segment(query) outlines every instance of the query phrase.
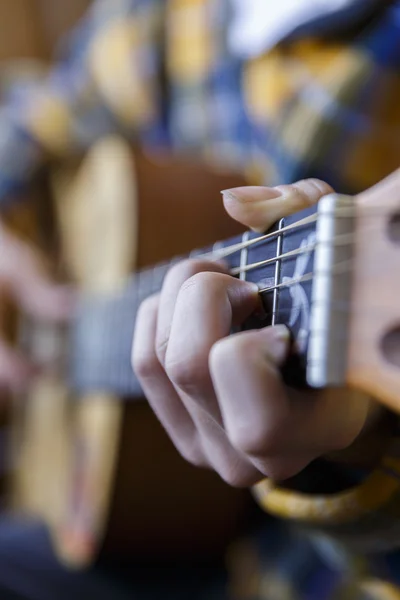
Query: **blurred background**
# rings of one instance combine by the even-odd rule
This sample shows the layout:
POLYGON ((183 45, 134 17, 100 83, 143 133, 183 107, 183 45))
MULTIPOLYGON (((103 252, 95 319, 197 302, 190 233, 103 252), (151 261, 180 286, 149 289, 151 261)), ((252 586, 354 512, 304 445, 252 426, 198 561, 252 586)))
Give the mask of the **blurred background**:
MULTIPOLYGON (((7 536, 6 561, 24 561, 17 540, 26 535, 25 548, 38 548, 36 569, 65 575, 71 567, 90 570, 100 561, 119 565, 137 565, 136 577, 156 564, 177 570, 181 575, 170 586, 180 598, 177 581, 182 580, 184 590, 194 590, 202 578, 207 599, 216 585, 220 597, 227 549, 245 523, 253 519, 254 507, 247 492, 230 489, 216 475, 190 467, 177 454, 144 401, 131 403, 98 394, 71 409, 66 381, 43 378, 20 402, 4 403, 3 428, 12 432, 14 454, 12 471, 2 479, 8 517, 1 518, 0 542, 7 536)), ((230 221, 223 211, 220 191, 244 182, 234 171, 212 171, 192 160, 165 156, 147 156, 121 138, 101 139, 82 153, 77 152, 47 165, 23 192, 23 202, 12 206, 2 218, 16 233, 38 249, 54 278, 69 281, 83 290, 112 291, 130 271, 189 252, 240 232, 242 227, 230 221)), ((38 78, 50 67, 59 43, 89 7, 89 0, 0 0, 0 90, 5 96, 13 83, 38 78)), ((13 342, 18 335, 19 316, 6 298, 0 298, 0 323, 13 342)), ((61 592, 50 576, 39 585, 61 592)), ((76 584, 73 574, 65 589, 76 584)), ((157 592, 154 597, 176 597, 157 592)))
POLYGON ((2 33, 0 43, 0 57, 1 61, 13 59, 35 59, 49 61, 61 36, 70 30, 82 15, 90 3, 89 0, 68 0, 57 2, 50 0, 14 0, 10 2, 6 0, 0 0, 0 20, 2 24, 2 33))
MULTIPOLYGON (((373 184, 398 167, 398 136, 394 135, 399 119, 398 38, 398 5, 386 19, 386 7, 397 2, 335 1, 336 19, 319 19, 330 3, 301 4, 305 22, 289 24, 284 2, 277 12, 279 29, 252 55, 259 22, 268 31, 275 4, 262 1, 142 0, 97 0, 93 21, 86 21, 72 38, 65 37, 93 3, 89 0, 0 0, 0 195, 3 225, 36 249, 53 281, 68 283, 84 295, 118 294, 127 280, 140 283, 144 278, 134 272, 241 233, 244 228, 226 216, 219 191, 241 185, 276 185, 316 176, 344 193, 355 194, 373 184), (228 51, 229 9, 240 8, 237 33, 241 34, 245 12, 250 18, 245 56, 228 51), (257 19, 258 9, 266 20, 257 19)), ((213 472, 191 467, 175 450, 144 398, 120 398, 100 390, 77 395, 61 366, 71 348, 64 327, 46 327, 23 316, 2 292, 0 299, 0 328, 10 341, 48 365, 22 394, 0 393, 0 468, 2 511, 0 515, 0 600, 46 600, 94 597, 98 600, 277 600, 332 597, 328 578, 335 571, 340 582, 347 556, 327 548, 327 565, 308 538, 261 512, 248 491, 230 488, 213 472), (328 582, 327 596, 318 595, 318 585, 328 582), (8 597, 2 590, 16 590, 8 597)), ((335 489, 336 478, 322 460, 322 468, 308 469, 303 482, 289 481, 289 499, 298 500, 293 490, 335 489)), ((312 492, 306 500, 311 516, 321 512, 312 492)), ((358 562, 347 567, 359 575, 358 562)))

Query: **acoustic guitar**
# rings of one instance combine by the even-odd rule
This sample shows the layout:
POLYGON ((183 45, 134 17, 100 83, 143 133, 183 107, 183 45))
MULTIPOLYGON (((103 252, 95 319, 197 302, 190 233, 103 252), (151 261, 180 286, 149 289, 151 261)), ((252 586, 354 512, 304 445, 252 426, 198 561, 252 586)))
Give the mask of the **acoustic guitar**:
MULTIPOLYGON (((118 389, 96 387, 82 391, 71 387, 65 369, 64 330, 30 322, 19 318, 19 343, 27 354, 46 366, 45 374, 36 379, 26 396, 16 399, 12 405, 12 470, 7 482, 7 505, 11 511, 48 523, 59 557, 68 564, 83 568, 98 557, 141 560, 212 560, 221 556, 252 504, 248 493, 230 489, 213 474, 190 466, 178 455, 143 398, 138 397, 132 401, 120 396, 118 389)), ((189 160, 144 159, 119 138, 107 138, 98 143, 80 163, 53 167, 49 198, 43 198, 43 185, 39 188, 40 200, 17 205, 6 214, 9 226, 39 247, 51 266, 55 277, 72 281, 83 296, 107 297, 121 292, 134 269, 190 250, 193 244, 208 244, 218 236, 228 236, 242 229, 226 216, 218 190, 243 183, 237 175, 211 172, 189 160)))
MULTIPOLYGON (((398 410, 400 402, 400 326, 396 302, 398 282, 391 277, 400 258, 400 171, 378 186, 356 197, 333 194, 322 199, 318 205, 284 219, 263 235, 247 232, 193 251, 189 255, 226 259, 232 275, 258 283, 266 316, 251 318, 242 326, 246 329, 284 322, 292 331, 293 351, 282 373, 288 384, 319 389, 347 385, 373 396, 391 409, 398 410)), ((141 538, 132 515, 145 513, 132 509, 141 482, 134 464, 138 457, 132 446, 132 433, 141 421, 139 398, 143 395, 130 365, 130 351, 137 309, 144 297, 159 290, 166 273, 176 259, 140 270, 129 276, 131 262, 121 260, 135 245, 134 212, 125 209, 115 211, 124 235, 113 239, 113 253, 109 257, 105 238, 96 264, 82 261, 83 251, 73 245, 64 244, 81 291, 77 316, 68 333, 68 363, 60 369, 52 349, 53 373, 37 392, 36 404, 58 394, 62 408, 60 422, 70 423, 67 413, 71 410, 75 417, 67 432, 58 434, 52 458, 63 456, 60 468, 46 466, 47 475, 65 475, 53 487, 58 513, 50 517, 48 484, 41 486, 40 514, 50 523, 58 552, 68 563, 82 566, 93 560, 101 547, 108 546, 132 555, 139 539, 143 544, 146 530, 141 538), (75 399, 67 402, 65 385, 57 386, 67 372, 68 389, 75 399)), ((225 492, 225 509, 213 511, 214 525, 219 524, 218 540, 226 540, 230 526, 240 515, 241 495, 232 500, 223 485, 215 497, 207 491, 209 504, 222 506, 225 492), (227 505, 231 511, 227 519, 227 505)), ((153 456, 154 494, 158 508, 163 510, 169 475, 159 463, 164 446, 152 446, 152 438, 141 439, 143 457, 153 456)), ((29 477, 33 470, 20 466, 19 491, 20 507, 28 506, 29 477)), ((47 332, 38 324, 31 324, 29 336, 32 348, 43 346, 38 340, 47 332)), ((191 482, 180 480, 180 493, 201 495, 201 484, 190 491, 191 482)), ((74 226, 78 227, 77 213, 82 210, 82 198, 75 194, 76 204, 69 214, 75 216, 74 226)), ((202 524, 194 517, 188 536, 195 539, 202 524)), ((124 199, 124 193, 117 200, 123 207, 134 194, 133 182, 124 199)), ((178 522, 186 519, 171 506, 168 514, 178 522)), ((71 229, 61 211, 59 219, 65 230, 71 229)), ((110 209, 101 215, 109 228, 110 209)), ((157 508, 150 512, 157 521, 157 508)), ((33 421, 25 416, 25 424, 33 421)))

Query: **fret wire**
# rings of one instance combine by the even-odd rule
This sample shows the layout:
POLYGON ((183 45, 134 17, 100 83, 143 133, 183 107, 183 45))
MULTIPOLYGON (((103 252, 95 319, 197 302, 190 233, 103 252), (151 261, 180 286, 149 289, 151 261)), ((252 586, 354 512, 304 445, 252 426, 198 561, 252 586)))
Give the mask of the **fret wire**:
MULTIPOLYGON (((280 282, 281 264, 281 260, 278 259, 282 254, 283 239, 282 234, 277 237, 277 259, 275 265, 275 271, 274 280, 276 286, 280 282)), ((279 291, 277 287, 273 294, 273 310, 272 325, 275 325, 276 319, 279 291)), ((281 219, 278 226, 278 230, 282 231, 284 224, 284 219, 281 219)))
POLYGON ((249 231, 245 231, 242 236, 242 241, 244 245, 241 250, 240 255, 239 277, 240 279, 245 281, 246 279, 246 275, 247 269, 246 269, 248 257, 248 246, 245 245, 248 240, 250 233, 249 231))
MULTIPOLYGON (((351 303, 349 302, 344 306, 331 306, 331 312, 349 312, 351 309, 351 303)), ((292 305, 279 309, 279 314, 290 314, 292 310, 296 309, 301 308, 302 304, 292 304, 292 305)), ((264 314, 267 317, 273 318, 275 315, 273 310, 266 310, 264 314)), ((313 306, 320 304, 322 302, 313 302, 312 305, 313 306)), ((381 310, 380 308, 376 310, 381 310)))
POLYGON ((272 292, 277 289, 281 289, 291 287, 300 283, 308 281, 312 279, 314 275, 312 271, 302 276, 291 280, 287 282, 283 283, 276 284, 276 285, 259 289, 259 293, 265 293, 272 292))

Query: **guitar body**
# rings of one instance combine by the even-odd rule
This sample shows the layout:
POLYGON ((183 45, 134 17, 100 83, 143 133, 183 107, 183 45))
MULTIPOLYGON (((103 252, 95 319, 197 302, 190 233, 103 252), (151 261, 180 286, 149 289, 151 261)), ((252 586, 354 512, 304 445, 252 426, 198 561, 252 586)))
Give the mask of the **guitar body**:
MULTIPOLYGON (((87 566, 101 555, 121 560, 212 559, 221 555, 246 514, 250 499, 248 493, 229 488, 213 473, 191 467, 177 453, 145 401, 128 401, 99 391, 79 398, 73 396, 61 377, 54 374, 40 377, 22 404, 17 402, 13 422, 18 461, 12 482, 12 509, 45 519, 49 525, 57 552, 62 560, 77 567, 87 566)), ((236 234, 242 229, 225 215, 219 193, 221 189, 242 184, 241 180, 230 174, 212 175, 199 167, 179 161, 156 164, 140 156, 133 159, 132 151, 119 139, 109 138, 96 145, 79 166, 64 167, 53 176, 52 186, 60 235, 63 269, 80 290, 100 293, 118 291, 133 270, 236 234)))

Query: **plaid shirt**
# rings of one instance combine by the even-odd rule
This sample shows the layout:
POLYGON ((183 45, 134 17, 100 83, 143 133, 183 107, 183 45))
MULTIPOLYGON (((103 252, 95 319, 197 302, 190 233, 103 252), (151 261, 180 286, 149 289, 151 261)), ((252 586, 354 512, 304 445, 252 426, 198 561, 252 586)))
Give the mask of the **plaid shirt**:
MULTIPOLYGON (((283 43, 271 51, 247 62, 231 56, 226 47, 229 2, 222 0, 99 0, 67 41, 55 67, 38 82, 12 86, 0 114, 0 202, 4 204, 28 184, 31 173, 51 157, 62 158, 83 150, 106 133, 116 132, 149 150, 162 147, 177 153, 190 153, 214 166, 239 168, 252 184, 272 185, 308 177, 323 178, 339 191, 352 194, 372 185, 400 166, 400 1, 384 2, 374 15, 351 31, 337 33, 324 40, 317 37, 283 43)), ((396 579, 396 569, 391 568, 392 550, 400 545, 400 440, 396 435, 377 469, 369 474, 349 473, 349 487, 337 494, 311 495, 278 489, 268 480, 255 487, 255 496, 266 511, 309 529, 310 535, 290 534, 280 528, 274 536, 284 550, 273 555, 267 551, 268 543, 252 545, 249 555, 260 561, 260 572, 253 576, 254 588, 235 586, 239 598, 400 598, 400 593, 372 578, 396 579), (380 551, 380 557, 365 558, 363 550, 380 551)), ((233 558, 236 574, 242 571, 233 558)))

